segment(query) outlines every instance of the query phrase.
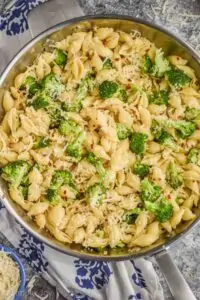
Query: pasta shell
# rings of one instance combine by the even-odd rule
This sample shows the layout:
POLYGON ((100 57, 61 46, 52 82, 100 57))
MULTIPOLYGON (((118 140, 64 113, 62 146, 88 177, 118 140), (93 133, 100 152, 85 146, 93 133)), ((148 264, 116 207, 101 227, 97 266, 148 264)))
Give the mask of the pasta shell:
POLYGON ((49 205, 47 202, 37 202, 39 203, 32 204, 28 213, 29 216, 35 216, 39 214, 42 214, 48 209, 49 205))

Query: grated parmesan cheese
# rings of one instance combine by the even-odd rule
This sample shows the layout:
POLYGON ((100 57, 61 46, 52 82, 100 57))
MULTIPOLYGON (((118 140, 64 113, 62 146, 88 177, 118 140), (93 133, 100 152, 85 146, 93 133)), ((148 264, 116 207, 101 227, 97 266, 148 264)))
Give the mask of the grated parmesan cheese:
POLYGON ((14 261, 5 252, 1 251, 0 252, 0 299, 3 300, 13 300, 19 288, 20 282, 20 273, 19 269, 14 261))

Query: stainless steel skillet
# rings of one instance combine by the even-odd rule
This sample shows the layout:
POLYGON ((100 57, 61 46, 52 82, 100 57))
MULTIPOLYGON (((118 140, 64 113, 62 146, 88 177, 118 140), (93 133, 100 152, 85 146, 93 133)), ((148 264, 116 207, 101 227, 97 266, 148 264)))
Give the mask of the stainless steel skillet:
MULTIPOLYGON (((133 29, 139 30, 142 34, 155 43, 157 47, 161 47, 165 50, 166 54, 172 53, 179 54, 188 60, 190 65, 194 68, 200 79, 200 58, 187 44, 160 26, 156 26, 145 21, 125 16, 101 15, 103 16, 87 16, 66 21, 54 26, 40 34, 24 47, 9 64, 3 73, 0 80, 0 100, 2 100, 3 90, 12 85, 13 80, 16 75, 25 69, 25 67, 33 61, 37 54, 41 52, 44 46, 46 39, 50 37, 55 40, 61 40, 73 31, 89 29, 92 25, 111 27, 123 30, 128 32, 133 29)), ((196 211, 198 218, 192 222, 185 223, 179 226, 176 231, 176 235, 167 239, 164 235, 157 243, 150 247, 143 249, 139 252, 135 253, 128 252, 127 250, 111 250, 108 255, 93 253, 86 250, 76 245, 64 245, 60 243, 47 233, 39 231, 33 222, 31 222, 21 209, 10 200, 4 183, 0 181, 0 195, 4 204, 13 216, 30 232, 43 242, 57 250, 67 254, 87 259, 106 260, 113 261, 129 259, 133 259, 144 256, 155 256, 160 266, 164 273, 175 299, 184 300, 191 300, 195 299, 187 284, 178 270, 173 263, 167 251, 174 242, 185 235, 190 229, 199 222, 200 208, 197 208, 196 211)))

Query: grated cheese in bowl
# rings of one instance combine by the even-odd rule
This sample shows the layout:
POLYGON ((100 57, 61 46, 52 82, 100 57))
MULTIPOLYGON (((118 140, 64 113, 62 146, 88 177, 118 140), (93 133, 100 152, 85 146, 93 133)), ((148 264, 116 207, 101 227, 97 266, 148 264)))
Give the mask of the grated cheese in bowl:
POLYGON ((0 244, 0 300, 9 300, 20 299, 17 297, 22 295, 24 289, 25 281, 25 274, 23 266, 21 262, 17 256, 11 249, 4 247, 3 248, 0 244))

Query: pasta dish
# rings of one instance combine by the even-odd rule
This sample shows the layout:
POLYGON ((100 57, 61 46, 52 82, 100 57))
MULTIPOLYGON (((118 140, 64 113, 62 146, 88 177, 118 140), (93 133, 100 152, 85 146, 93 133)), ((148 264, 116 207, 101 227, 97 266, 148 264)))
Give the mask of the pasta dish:
POLYGON ((109 248, 126 247, 131 251, 154 244, 162 235, 172 236, 179 224, 194 219, 199 200, 200 162, 200 98, 199 85, 194 71, 181 56, 173 55, 166 57, 162 49, 158 49, 153 43, 136 31, 128 33, 110 28, 95 28, 86 32, 75 32, 59 42, 50 41, 48 46, 24 72, 17 75, 12 86, 5 91, 2 104, 5 112, 0 128, 0 154, 1 176, 7 183, 10 196, 42 230, 46 230, 62 243, 76 243, 94 251, 105 251, 109 248))

